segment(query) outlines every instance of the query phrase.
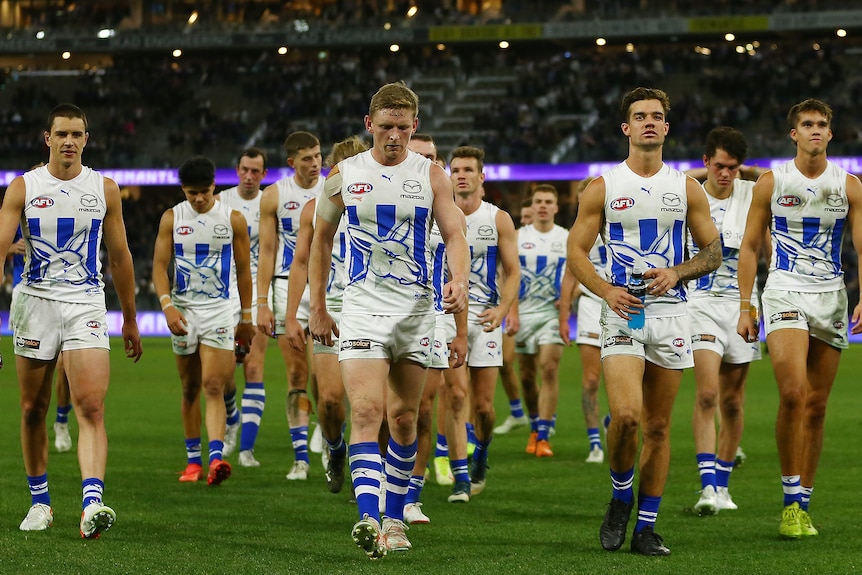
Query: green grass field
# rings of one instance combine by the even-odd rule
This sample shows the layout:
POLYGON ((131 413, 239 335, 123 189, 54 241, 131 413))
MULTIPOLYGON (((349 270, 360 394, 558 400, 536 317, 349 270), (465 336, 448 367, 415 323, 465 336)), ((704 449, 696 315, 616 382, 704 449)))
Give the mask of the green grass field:
MULTIPOLYGON (((573 348, 565 354, 554 459, 538 460, 523 453, 526 436, 518 432, 493 440, 487 489, 465 506, 445 503, 450 489, 428 482, 423 493, 424 509, 433 523, 409 529, 414 550, 373 563, 351 543, 349 532, 357 517, 348 492, 333 496, 326 489, 319 457, 313 454, 311 478, 305 483, 284 480, 293 460, 284 410, 285 390, 284 369, 274 343, 270 346, 267 364, 268 405, 255 453, 263 467, 248 470, 235 465, 233 477, 219 488, 177 483, 177 473, 186 465, 179 409, 181 393, 167 339, 148 339, 139 365, 123 359, 119 342, 115 341, 113 376, 106 414, 110 445, 105 501, 119 513, 116 525, 97 542, 79 539, 80 478, 74 453, 58 454, 50 447, 49 476, 56 521, 47 532, 26 534, 17 529, 30 503, 20 452, 18 395, 10 337, 0 343, 7 364, 0 374, 0 470, 0 574, 51 573, 265 574, 290 573, 554 574, 559 573, 705 573, 742 574, 775 573, 848 574, 862 571, 856 522, 859 511, 861 395, 856 387, 862 364, 862 348, 855 346, 845 353, 830 403, 824 451, 811 509, 821 536, 799 541, 782 541, 776 536, 782 498, 773 432, 777 393, 768 359, 753 367, 748 388, 744 445, 749 461, 732 475, 731 492, 741 509, 702 519, 691 512, 699 487, 690 428, 694 381, 688 372, 676 404, 672 433, 673 460, 657 528, 672 551, 670 558, 645 558, 628 553, 628 543, 616 554, 601 550, 597 534, 610 493, 607 465, 585 465, 586 439, 580 405, 578 352, 573 348)), ((497 388, 498 420, 509 413, 503 392, 497 388)))

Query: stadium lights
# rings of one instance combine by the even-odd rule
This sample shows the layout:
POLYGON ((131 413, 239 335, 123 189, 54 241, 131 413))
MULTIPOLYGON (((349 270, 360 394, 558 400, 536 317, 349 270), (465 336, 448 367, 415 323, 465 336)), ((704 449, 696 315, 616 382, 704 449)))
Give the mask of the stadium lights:
POLYGON ((509 42, 504 40, 502 41, 500 41, 498 45, 500 49, 508 49, 510 46, 509 42))
POLYGON ((414 5, 413 4, 408 10, 406 14, 407 18, 411 18, 415 16, 418 12, 418 7, 414 5))
POLYGON ((175 58, 179 58, 181 55, 182 57, 182 50, 180 49, 175 49, 174 51, 173 49, 172 56, 175 58))
POLYGON ((390 30, 391 28, 391 23, 389 22, 385 22, 383 26, 384 30, 390 30))
POLYGON ((279 55, 284 55, 288 53, 288 48, 285 46, 280 46, 277 51, 279 55))
POLYGON ((190 25, 194 24, 197 20, 199 16, 198 12, 195 9, 190 15, 188 19, 188 24, 190 25))
POLYGON ((62 59, 67 60, 71 58, 71 52, 67 51, 66 51, 61 54, 62 59))
POLYGON ((604 38, 599 37, 601 38, 597 38, 595 42, 597 46, 604 46, 607 44, 607 40, 604 38))
POLYGON ((107 39, 115 36, 115 32, 113 29, 105 28, 106 29, 102 29, 97 33, 97 37, 101 39, 107 39))
POLYGON ((737 45, 736 48, 736 52, 740 54, 745 53, 745 47, 741 46, 742 45, 737 45))
POLYGON ((446 48, 445 44, 441 43, 440 43, 436 45, 436 49, 439 51, 444 51, 446 48))
POLYGON ((393 44, 389 46, 390 53, 391 52, 395 53, 398 52, 400 50, 400 46, 397 44, 393 44))
POLYGON ((632 53, 635 51, 635 47, 633 43, 627 43, 625 48, 627 53, 632 53))
POLYGON ((38 30, 35 35, 36 39, 41 40, 45 38, 45 31, 43 30, 38 30))
POLYGON ((729 42, 731 42, 735 40, 735 35, 732 33, 729 33, 725 34, 725 40, 729 42))
POLYGON ((836 31, 836 35, 839 37, 843 38, 847 36, 847 31, 844 29, 839 29, 836 31))

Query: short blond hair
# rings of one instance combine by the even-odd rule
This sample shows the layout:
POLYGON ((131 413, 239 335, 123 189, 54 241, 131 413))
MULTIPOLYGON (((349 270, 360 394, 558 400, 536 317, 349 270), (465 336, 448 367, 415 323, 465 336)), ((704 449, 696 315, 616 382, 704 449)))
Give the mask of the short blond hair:
POLYGON ((386 109, 403 109, 413 112, 414 118, 418 117, 419 109, 419 96, 402 82, 396 82, 384 85, 372 96, 369 108, 369 116, 373 116, 375 112, 386 109))

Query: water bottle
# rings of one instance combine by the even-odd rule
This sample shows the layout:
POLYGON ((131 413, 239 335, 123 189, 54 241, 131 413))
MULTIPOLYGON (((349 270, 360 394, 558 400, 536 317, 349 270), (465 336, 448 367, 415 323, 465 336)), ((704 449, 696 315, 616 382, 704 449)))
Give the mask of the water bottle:
MULTIPOLYGON (((639 263, 634 265, 628 287, 628 293, 640 299, 642 303, 645 301, 647 285, 643 275, 645 270, 642 264, 639 263)), ((627 325, 632 329, 640 329, 644 328, 645 308, 639 308, 636 314, 630 314, 630 318, 627 325)))

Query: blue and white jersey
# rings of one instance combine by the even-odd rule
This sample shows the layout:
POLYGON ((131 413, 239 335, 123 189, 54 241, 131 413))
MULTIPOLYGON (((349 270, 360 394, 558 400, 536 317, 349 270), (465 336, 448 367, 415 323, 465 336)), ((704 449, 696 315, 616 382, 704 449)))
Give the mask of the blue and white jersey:
MULTIPOLYGON (((624 162, 602 175, 606 183, 605 206, 605 223, 602 235, 608 253, 607 276, 614 286, 627 286, 634 263, 641 262, 648 268, 668 268, 683 262, 687 212, 686 175, 664 163, 656 174, 647 178, 635 174, 624 162)), ((658 298, 649 294, 646 298, 645 318, 684 314, 686 310, 669 308, 668 305, 686 301, 684 287, 679 285, 658 298)))
POLYGON ((343 178, 341 193, 346 215, 348 248, 345 262, 348 278, 344 293, 343 313, 376 314, 399 316, 434 314, 434 292, 431 279, 431 255, 429 244, 434 196, 430 180, 431 160, 409 151, 406 159, 395 166, 385 166, 375 161, 370 150, 343 160, 338 166, 343 178))
POLYGON ((275 258, 274 277, 287 278, 294 258, 296 243, 296 239, 299 229, 301 212, 307 201, 318 198, 323 189, 325 178, 320 176, 316 185, 309 189, 301 188, 291 176, 277 181, 278 197, 278 206, 276 211, 278 243, 275 258))
POLYGON ((500 300, 498 281, 499 273, 499 262, 498 251, 499 235, 496 223, 496 218, 499 208, 483 200, 478 209, 471 214, 465 216, 467 228, 466 236, 471 256, 469 283, 468 321, 474 323, 480 322, 478 315, 484 311, 498 305, 500 300))
POLYGON ((103 230, 103 221, 107 211, 104 188, 104 178, 100 173, 84 166, 78 176, 70 180, 60 180, 51 175, 46 165, 24 173, 25 193, 25 204, 21 223, 23 236, 26 242, 25 266, 21 282, 18 288, 21 292, 47 299, 76 303, 104 303, 104 285, 101 272, 100 249, 103 230))
MULTIPOLYGON (((704 190, 709 204, 711 217, 719 233, 722 245, 722 261, 719 268, 709 274, 688 282, 689 298, 713 296, 739 299, 738 268, 739 249, 729 247, 724 243, 729 234, 736 234, 736 244, 741 241, 744 232, 745 222, 740 222, 738 226, 725 226, 730 197, 722 199, 715 198, 704 190)), ((735 179, 732 195, 746 194, 750 196, 754 185, 753 181, 735 179)), ((689 232, 687 233, 687 247, 691 258, 700 251, 689 232)), ((757 286, 754 285, 754 297, 757 297, 757 286)))
POLYGON ((435 221, 432 226, 430 238, 430 248, 432 256, 432 280, 434 291, 434 309, 437 314, 443 314, 442 291, 443 287, 447 281, 448 271, 445 247, 439 228, 435 221))
POLYGON ((182 307, 204 307, 222 305, 230 298, 230 280, 234 262, 232 249, 234 236, 231 221, 232 208, 221 202, 216 202, 208 212, 202 214, 195 211, 189 202, 185 201, 173 206, 174 220, 173 238, 174 248, 174 283, 172 293, 173 302, 182 307))
MULTIPOLYGON (((239 192, 237 187, 233 187, 220 192, 217 197, 221 202, 242 214, 246 221, 250 242, 250 268, 253 280, 257 275, 259 256, 259 241, 260 205, 263 191, 259 191, 255 198, 248 200, 242 197, 239 192)), ((232 285, 235 285, 235 278, 232 278, 232 285)))
MULTIPOLYGON (((342 216, 337 227, 333 241, 333 245, 330 272, 326 290, 326 306, 329 311, 341 312, 343 305, 343 295, 347 280, 345 265, 345 260, 347 252, 347 228, 346 217, 342 216)), ((314 213, 312 221, 312 225, 316 224, 318 202, 316 201, 314 207, 314 213)))
MULTIPOLYGON (((12 281, 13 289, 18 286, 21 281, 22 281, 25 267, 25 259, 24 255, 16 253, 12 259, 12 281)), ((19 225, 15 233, 13 240, 13 244, 18 242, 23 236, 21 227, 19 225)))
MULTIPOLYGON (((592 264, 596 272, 602 279, 606 279, 606 274, 608 258, 607 249, 604 244, 601 235, 598 235, 588 255, 589 260, 592 264)), ((580 288, 582 295, 589 298, 600 302, 603 301, 600 297, 592 292, 585 286, 581 284, 580 288)))
POLYGON ((846 190, 847 172, 831 162, 820 176, 811 180, 803 175, 791 160, 773 170, 774 184, 771 200, 772 224, 772 255, 766 288, 802 292, 822 292, 843 289, 844 283, 841 265, 842 242, 849 206, 846 190))
POLYGON ((538 231, 533 224, 518 229, 518 248, 521 272, 519 296, 519 315, 543 312, 554 311, 555 303, 559 300, 561 284, 566 265, 566 247, 568 232, 560 226, 556 225, 547 232, 538 231))

